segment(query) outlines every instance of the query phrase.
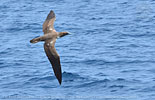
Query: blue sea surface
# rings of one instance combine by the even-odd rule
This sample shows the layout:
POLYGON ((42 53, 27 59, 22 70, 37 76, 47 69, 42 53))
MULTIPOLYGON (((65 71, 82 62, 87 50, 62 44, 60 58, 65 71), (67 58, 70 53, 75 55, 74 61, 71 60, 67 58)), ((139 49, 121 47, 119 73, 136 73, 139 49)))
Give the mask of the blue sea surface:
POLYGON ((0 76, 0 100, 78 100, 155 100, 155 0, 0 0, 0 76), (73 34, 64 37, 57 40, 55 45, 58 53, 60 55, 62 68, 62 85, 60 85, 54 75, 53 70, 45 54, 42 42, 34 44, 30 44, 29 41, 34 37, 43 35, 42 29, 42 25, 46 18, 46 15, 53 9, 56 15, 55 28, 58 31, 68 31, 73 34))

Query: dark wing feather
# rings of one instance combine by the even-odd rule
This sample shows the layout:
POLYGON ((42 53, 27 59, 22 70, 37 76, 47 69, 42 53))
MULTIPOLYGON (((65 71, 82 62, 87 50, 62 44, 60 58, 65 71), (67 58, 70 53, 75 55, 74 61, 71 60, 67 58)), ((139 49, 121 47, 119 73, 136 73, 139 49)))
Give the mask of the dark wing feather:
POLYGON ((53 47, 55 46, 47 46, 46 42, 44 45, 44 49, 49 60, 53 68, 53 70, 57 79, 58 79, 59 83, 60 84, 61 84, 62 78, 61 66, 60 62, 60 58, 56 51, 57 50, 53 47))
POLYGON ((46 34, 49 29, 54 29, 54 27, 55 15, 54 11, 51 10, 46 19, 43 25, 43 32, 46 34))

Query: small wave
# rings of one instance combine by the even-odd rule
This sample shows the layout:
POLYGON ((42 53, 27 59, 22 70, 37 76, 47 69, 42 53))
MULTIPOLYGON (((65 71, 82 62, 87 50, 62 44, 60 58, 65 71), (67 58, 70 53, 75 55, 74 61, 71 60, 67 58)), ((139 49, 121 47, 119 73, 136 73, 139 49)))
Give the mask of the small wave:
POLYGON ((121 78, 117 78, 116 81, 127 81, 125 79, 121 78))
POLYGON ((154 37, 155 35, 155 34, 121 34, 120 37, 131 37, 135 38, 146 37, 154 37))
POLYGON ((84 83, 80 85, 76 86, 76 88, 79 88, 86 87, 84 88, 88 87, 97 86, 104 85, 105 88, 106 84, 110 82, 110 80, 109 79, 105 79, 103 80, 97 80, 89 82, 84 83))
POLYGON ((136 72, 141 71, 137 69, 133 69, 131 70, 125 69, 127 70, 122 70, 121 73, 125 73, 132 72, 136 72))
POLYGON ((63 72, 63 76, 62 74, 63 79, 65 82, 70 81, 71 81, 80 80, 78 79, 83 80, 87 78, 82 77, 79 75, 75 73, 65 72, 63 72))
POLYGON ((99 18, 93 17, 89 19, 92 20, 100 20, 104 18, 101 17, 97 17, 99 18))
POLYGON ((140 92, 146 92, 155 91, 155 86, 151 86, 153 87, 148 87, 144 88, 141 90, 138 91, 140 92))
POLYGON ((54 76, 47 76, 43 77, 39 77, 41 78, 37 77, 34 77, 28 80, 31 81, 43 81, 50 80, 54 80, 54 76))
POLYGON ((0 68, 4 68, 9 67, 8 65, 0 65, 0 68))
POLYGON ((112 85, 108 87, 111 88, 120 88, 120 89, 126 86, 122 85, 112 85))
POLYGON ((14 89, 21 88, 22 87, 21 82, 15 81, 11 81, 13 82, 9 82, 1 84, 1 88, 6 89, 11 88, 9 89, 14 89))
POLYGON ((45 88, 55 88, 56 86, 55 85, 47 84, 42 84, 38 87, 45 88))
POLYGON ((45 76, 45 77, 41 77, 41 76, 39 77, 39 76, 35 76, 27 80, 26 80, 23 82, 23 85, 24 87, 31 87, 32 85, 36 87, 41 87, 41 88, 53 88, 54 87, 54 84, 52 84, 53 80, 56 80, 56 78, 54 76, 45 76), (51 85, 52 84, 52 85, 51 85))
POLYGON ((98 73, 98 74, 95 75, 97 76, 109 76, 107 75, 102 73, 98 73))
POLYGON ((155 73, 155 69, 154 68, 147 71, 150 71, 148 72, 155 73))
POLYGON ((155 63, 155 61, 151 60, 153 61, 149 60, 118 60, 114 61, 102 60, 103 59, 99 60, 91 59, 93 60, 86 60, 80 61, 77 63, 82 63, 88 65, 104 65, 111 64, 109 65, 116 64, 133 64, 137 63, 135 64, 140 63, 149 63, 147 62, 151 63, 155 63))
POLYGON ((135 79, 128 80, 123 78, 117 78, 117 79, 112 82, 114 82, 124 84, 125 83, 129 84, 129 83, 133 84, 138 82, 139 83, 142 81, 135 79))
POLYGON ((12 48, 8 47, 6 48, 1 51, 0 50, 0 54, 6 54, 12 52, 12 48))
POLYGON ((1 62, 0 61, 0 65, 3 65, 5 63, 1 62))
POLYGON ((4 68, 9 66, 4 63, 4 62, 0 62, 0 68, 4 68))
POLYGON ((116 89, 123 89, 129 87, 125 85, 127 84, 130 85, 128 84, 133 84, 139 82, 138 80, 127 80, 123 78, 118 78, 116 79, 110 79, 96 80, 90 80, 88 81, 90 82, 86 81, 79 85, 75 86, 77 88, 81 88, 85 87, 86 88, 91 88, 89 87, 94 88, 100 88, 101 87, 111 89, 111 90, 116 89))
MULTIPOLYGON (((89 60, 85 60, 81 61, 81 63, 88 65, 104 65, 108 63, 110 63, 110 62, 103 60, 97 59, 99 60, 95 59, 91 59, 89 60)), ((79 62, 79 63, 80 63, 80 62, 79 62)))

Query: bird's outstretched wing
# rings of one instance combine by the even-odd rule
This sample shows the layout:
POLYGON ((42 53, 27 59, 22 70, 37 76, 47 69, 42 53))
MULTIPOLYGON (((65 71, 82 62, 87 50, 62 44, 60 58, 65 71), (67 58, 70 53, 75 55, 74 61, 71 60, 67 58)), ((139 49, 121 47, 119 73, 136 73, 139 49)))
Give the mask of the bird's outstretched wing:
POLYGON ((54 22, 56 18, 55 15, 54 11, 51 10, 46 19, 44 23, 43 24, 43 31, 45 35, 49 29, 54 29, 54 22))
POLYGON ((55 72, 55 75, 59 82, 59 84, 61 84, 62 78, 61 66, 60 62, 60 58, 56 51, 55 46, 54 48, 54 44, 53 42, 51 46, 46 44, 45 42, 44 46, 44 49, 49 60, 53 68, 54 74, 55 72))

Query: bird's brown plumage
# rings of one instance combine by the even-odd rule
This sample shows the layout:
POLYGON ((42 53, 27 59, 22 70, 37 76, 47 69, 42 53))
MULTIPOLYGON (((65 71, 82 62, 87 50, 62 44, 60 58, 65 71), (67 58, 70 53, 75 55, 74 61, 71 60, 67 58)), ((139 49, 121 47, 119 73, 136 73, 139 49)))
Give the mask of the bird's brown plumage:
POLYGON ((54 31, 54 22, 56 18, 55 15, 54 11, 51 10, 46 19, 44 23, 43 24, 43 30, 44 34, 47 34, 50 29, 53 29, 54 31))
POLYGON ((61 85, 62 79, 62 73, 61 69, 60 58, 57 52, 56 53, 55 44, 56 40, 58 37, 62 37, 68 34, 68 32, 56 32, 54 28, 55 15, 53 11, 51 10, 46 19, 44 23, 43 24, 43 29, 44 35, 37 38, 35 38, 29 41, 32 43, 36 43, 40 41, 45 41, 44 45, 44 49, 47 56, 53 68, 53 70, 57 79, 58 79, 58 80, 61 85))
POLYGON ((59 82, 59 84, 61 84, 62 78, 61 66, 60 62, 60 58, 56 51, 56 50, 53 45, 55 44, 53 43, 49 45, 48 46, 45 42, 44 47, 44 49, 47 56, 53 68, 53 70, 55 74, 55 75, 57 78, 59 82))

